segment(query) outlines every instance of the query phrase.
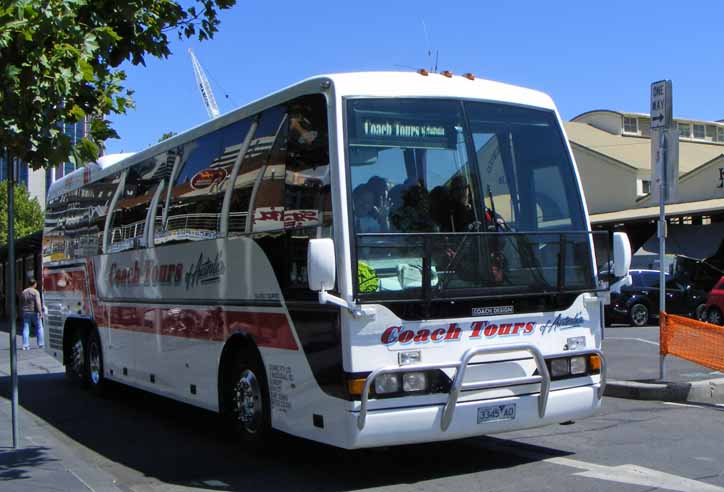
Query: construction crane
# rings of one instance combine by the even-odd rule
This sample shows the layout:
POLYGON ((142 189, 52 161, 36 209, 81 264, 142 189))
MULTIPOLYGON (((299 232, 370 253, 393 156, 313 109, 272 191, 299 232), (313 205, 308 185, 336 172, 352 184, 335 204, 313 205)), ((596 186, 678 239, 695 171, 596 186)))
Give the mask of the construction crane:
POLYGON ((220 112, 214 96, 209 82, 199 62, 191 48, 189 48, 188 51, 190 55, 196 79, 202 99, 208 113, 210 119, 214 119, 220 115, 220 112))

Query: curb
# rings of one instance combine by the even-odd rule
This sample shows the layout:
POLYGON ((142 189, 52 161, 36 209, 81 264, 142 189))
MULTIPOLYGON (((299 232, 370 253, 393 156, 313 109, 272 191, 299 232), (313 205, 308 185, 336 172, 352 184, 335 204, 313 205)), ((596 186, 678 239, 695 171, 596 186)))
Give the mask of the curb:
POLYGON ((714 404, 724 404, 724 378, 718 378, 687 383, 679 382, 662 382, 656 383, 633 381, 609 380, 606 385, 604 395, 612 397, 641 400, 651 400, 675 402, 684 402, 714 404))

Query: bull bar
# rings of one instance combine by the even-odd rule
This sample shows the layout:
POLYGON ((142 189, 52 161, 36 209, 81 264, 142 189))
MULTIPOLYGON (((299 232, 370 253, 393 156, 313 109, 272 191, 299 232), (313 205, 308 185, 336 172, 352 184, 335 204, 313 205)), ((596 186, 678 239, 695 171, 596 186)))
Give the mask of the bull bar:
MULTIPOLYGON (((538 413, 540 418, 544 418, 550 389, 551 379, 543 354, 536 346, 529 344, 512 344, 490 347, 474 347, 467 350, 458 362, 430 364, 413 364, 402 366, 388 366, 376 369, 367 376, 361 396, 360 408, 357 423, 359 430, 364 429, 368 408, 368 403, 370 388, 376 377, 382 374, 454 368, 456 371, 443 412, 441 420, 441 430, 446 431, 451 423, 457 402, 461 391, 489 389, 509 386, 540 383, 541 387, 538 399, 538 413), (478 382, 464 382, 465 371, 471 359, 476 356, 525 351, 531 354, 537 366, 538 374, 532 376, 501 379, 478 382)), ((550 354, 547 358, 570 357, 585 355, 597 355, 601 360, 600 381, 597 395, 600 400, 603 396, 606 382, 606 363, 602 351, 595 349, 587 349, 575 351, 568 351, 556 354, 550 354)))

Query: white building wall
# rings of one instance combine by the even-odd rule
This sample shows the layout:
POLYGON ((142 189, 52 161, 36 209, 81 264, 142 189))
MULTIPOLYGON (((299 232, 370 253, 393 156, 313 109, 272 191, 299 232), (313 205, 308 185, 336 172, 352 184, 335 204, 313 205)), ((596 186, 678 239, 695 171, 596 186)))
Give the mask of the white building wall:
POLYGON ((36 197, 42 210, 45 211, 46 201, 46 171, 43 169, 35 170, 29 169, 28 176, 28 191, 32 199, 36 197))
POLYGON ((724 155, 708 164, 692 172, 687 176, 680 180, 678 190, 676 202, 685 202, 724 198, 724 155))
POLYGON ((590 215, 595 214, 622 210, 635 207, 637 195, 637 173, 635 169, 630 169, 607 158, 574 144, 572 147, 580 175, 590 215))

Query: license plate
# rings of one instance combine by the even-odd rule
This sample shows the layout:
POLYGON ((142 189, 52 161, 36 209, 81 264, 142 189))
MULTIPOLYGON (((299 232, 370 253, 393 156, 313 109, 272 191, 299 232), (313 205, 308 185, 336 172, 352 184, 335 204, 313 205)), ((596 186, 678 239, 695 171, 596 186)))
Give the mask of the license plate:
POLYGON ((477 408, 477 424, 500 421, 513 420, 516 418, 516 404, 514 403, 506 404, 490 405, 477 408))

